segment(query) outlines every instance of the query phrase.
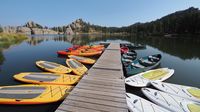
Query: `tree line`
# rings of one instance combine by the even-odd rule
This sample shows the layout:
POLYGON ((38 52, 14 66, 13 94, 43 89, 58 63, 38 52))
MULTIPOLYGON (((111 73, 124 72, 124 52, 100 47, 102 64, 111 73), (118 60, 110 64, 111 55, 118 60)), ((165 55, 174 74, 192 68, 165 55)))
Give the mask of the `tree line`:
POLYGON ((127 27, 121 28, 121 30, 129 33, 144 34, 148 35, 152 35, 174 34, 200 34, 200 10, 197 8, 192 7, 186 10, 180 11, 173 13, 154 21, 145 23, 137 23, 127 27))
POLYGON ((139 23, 139 22, 129 26, 123 27, 117 28, 119 27, 104 27, 97 25, 92 25, 88 23, 84 22, 83 24, 82 31, 85 32, 89 32, 90 29, 92 29, 98 32, 107 33, 123 33, 123 32, 132 34, 151 35, 157 35, 176 34, 200 34, 200 11, 198 8, 190 7, 191 8, 182 11, 178 11, 174 13, 168 15, 154 21, 143 23, 139 23))

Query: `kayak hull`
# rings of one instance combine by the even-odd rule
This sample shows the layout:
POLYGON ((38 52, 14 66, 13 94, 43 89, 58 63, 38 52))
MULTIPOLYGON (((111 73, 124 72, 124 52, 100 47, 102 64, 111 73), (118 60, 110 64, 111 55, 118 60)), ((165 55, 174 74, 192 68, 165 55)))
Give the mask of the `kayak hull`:
POLYGON ((126 93, 126 100, 128 108, 130 111, 131 112, 141 112, 140 110, 144 110, 142 112, 171 112, 155 104, 140 97, 130 93, 126 93))
POLYGON ((62 100, 66 97, 71 90, 72 88, 72 86, 56 85, 19 85, 15 86, 1 86, 0 89, 0 94, 1 92, 0 99, 0 104, 18 104, 22 105, 35 104, 43 104, 55 102, 62 100))
POLYGON ((160 82, 154 81, 155 82, 151 82, 151 86, 152 85, 156 88, 164 92, 166 92, 177 96, 182 97, 186 99, 191 100, 197 102, 199 102, 200 104, 200 88, 193 87, 180 85, 176 84, 173 84, 164 82, 160 82), (197 92, 193 94, 192 92, 197 92))
POLYGON ((166 80, 171 77, 174 73, 174 70, 173 69, 163 68, 159 68, 161 69, 148 70, 150 71, 143 72, 127 78, 125 79, 125 83, 128 85, 135 87, 144 87, 150 85, 150 82, 153 81, 158 81, 158 82, 166 80))

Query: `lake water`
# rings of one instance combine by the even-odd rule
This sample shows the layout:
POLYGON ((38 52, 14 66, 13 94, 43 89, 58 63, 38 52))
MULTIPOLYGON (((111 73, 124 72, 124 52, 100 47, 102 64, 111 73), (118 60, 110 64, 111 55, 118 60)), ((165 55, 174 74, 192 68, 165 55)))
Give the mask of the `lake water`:
MULTIPOLYGON (((33 36, 19 44, 12 46, 8 48, 0 45, 0 86, 24 84, 14 80, 12 75, 22 72, 40 72, 42 71, 35 66, 35 61, 40 60, 44 60, 51 61, 65 65, 65 58, 57 57, 56 51, 60 50, 65 49, 73 44, 82 44, 80 45, 89 44, 96 44, 100 42, 125 42, 138 43, 146 45, 146 49, 142 50, 136 50, 138 57, 142 57, 148 55, 160 53, 163 56, 160 67, 166 67, 175 69, 175 74, 169 79, 165 82, 169 82, 179 84, 187 85, 191 86, 200 87, 200 49, 200 39, 177 38, 173 39, 172 38, 158 37, 150 37, 146 38, 126 36, 107 36, 107 37, 96 35, 85 35, 74 37, 70 36, 48 35, 36 35, 38 36, 33 36)), ((3 112, 17 112, 15 111, 24 112, 54 112, 61 102, 56 103, 41 105, 0 105, 0 111, 3 112)), ((139 88, 127 87, 127 91, 143 96, 139 88)))

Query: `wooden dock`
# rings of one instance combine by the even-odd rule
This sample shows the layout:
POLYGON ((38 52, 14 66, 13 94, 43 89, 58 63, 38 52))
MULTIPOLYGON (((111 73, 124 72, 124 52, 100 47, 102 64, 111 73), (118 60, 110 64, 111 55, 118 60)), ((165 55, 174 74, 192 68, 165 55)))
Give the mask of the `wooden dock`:
POLYGON ((123 75, 123 71, 121 62, 120 45, 116 43, 111 43, 97 61, 91 68, 88 72, 88 74, 84 76, 71 92, 57 109, 56 112, 128 112, 125 96, 125 87, 123 75))

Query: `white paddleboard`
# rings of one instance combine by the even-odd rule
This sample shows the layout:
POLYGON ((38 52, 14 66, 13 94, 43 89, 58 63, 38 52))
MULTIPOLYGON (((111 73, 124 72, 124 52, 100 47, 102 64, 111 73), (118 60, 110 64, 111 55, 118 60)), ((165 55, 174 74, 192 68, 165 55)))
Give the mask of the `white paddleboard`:
POLYGON ((200 112, 200 104, 199 103, 187 102, 181 102, 181 104, 186 112, 200 112))
POLYGON ((147 98, 148 98, 158 105, 159 105, 173 112, 199 112, 197 111, 189 111, 186 109, 187 107, 188 109, 187 104, 192 104, 194 105, 198 103, 193 102, 177 96, 167 93, 159 91, 154 89, 146 88, 142 88, 142 91, 147 98), (184 107, 185 104, 185 108, 184 107))
POLYGON ((193 87, 180 85, 167 83, 161 82, 151 82, 152 85, 156 88, 160 90, 171 94, 176 95, 180 97, 182 97, 190 100, 195 101, 200 103, 200 88, 193 87))
POLYGON ((144 87, 150 85, 150 82, 153 81, 163 81, 167 79, 173 75, 174 74, 174 70, 172 69, 164 68, 161 68, 157 69, 151 70, 144 72, 140 73, 132 76, 125 79, 125 83, 128 85, 136 87, 144 87))
POLYGON ((171 112, 155 104, 140 97, 130 93, 126 93, 126 99, 128 107, 130 111, 131 112, 171 112))

